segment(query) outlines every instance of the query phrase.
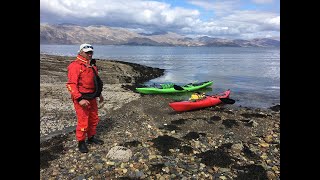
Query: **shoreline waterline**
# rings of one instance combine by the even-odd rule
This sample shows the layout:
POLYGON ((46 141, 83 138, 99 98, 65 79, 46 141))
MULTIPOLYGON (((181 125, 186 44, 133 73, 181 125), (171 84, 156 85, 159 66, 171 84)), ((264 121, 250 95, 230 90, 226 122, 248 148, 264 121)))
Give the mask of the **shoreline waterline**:
MULTIPOLYGON (((280 50, 276 48, 252 48, 218 47, 155 47, 133 46, 114 46, 96 45, 95 58, 104 59, 112 59, 126 62, 130 62, 157 68, 165 69, 164 75, 150 80, 145 84, 162 83, 171 82, 177 84, 187 84, 196 81, 200 82, 207 81, 214 81, 212 92, 208 92, 208 94, 218 93, 227 89, 232 89, 231 96, 240 101, 236 101, 240 105, 255 108, 265 108, 280 103, 280 50)), ((74 55, 78 48, 78 45, 41 45, 41 52, 46 52, 54 54, 67 55, 74 55)))

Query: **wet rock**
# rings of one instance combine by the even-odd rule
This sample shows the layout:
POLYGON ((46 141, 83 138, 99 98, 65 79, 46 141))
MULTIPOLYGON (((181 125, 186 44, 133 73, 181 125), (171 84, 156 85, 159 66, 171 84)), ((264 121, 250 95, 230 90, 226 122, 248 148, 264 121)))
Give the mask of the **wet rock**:
POLYGON ((270 109, 273 111, 279 112, 280 110, 280 104, 278 104, 269 108, 270 109))

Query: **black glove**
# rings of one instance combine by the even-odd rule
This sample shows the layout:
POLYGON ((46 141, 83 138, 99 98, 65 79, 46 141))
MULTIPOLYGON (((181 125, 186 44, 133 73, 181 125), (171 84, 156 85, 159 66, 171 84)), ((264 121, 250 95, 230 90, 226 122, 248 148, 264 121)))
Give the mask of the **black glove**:
POLYGON ((96 66, 96 59, 91 59, 90 64, 92 66, 96 66))

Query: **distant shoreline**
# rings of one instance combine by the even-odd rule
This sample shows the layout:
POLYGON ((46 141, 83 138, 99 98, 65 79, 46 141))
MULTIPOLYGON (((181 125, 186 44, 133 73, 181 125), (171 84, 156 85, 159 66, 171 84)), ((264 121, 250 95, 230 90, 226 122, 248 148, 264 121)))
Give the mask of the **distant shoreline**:
MULTIPOLYGON (((93 45, 98 46, 134 46, 144 46, 149 47, 147 46, 154 47, 187 47, 185 48, 192 47, 205 47, 210 48, 208 47, 217 48, 271 48, 280 49, 280 46, 194 46, 176 45, 159 45, 137 44, 96 44, 92 43, 93 45)), ((58 44, 52 43, 48 44, 42 43, 39 45, 57 45, 74 46, 78 46, 80 45, 76 43, 74 44, 58 44)), ((45 54, 47 53, 42 53, 45 54)), ((41 55, 41 52, 40 53, 41 55)))
POLYGON ((241 39, 222 38, 206 36, 206 35, 198 37, 188 37, 181 34, 170 32, 164 32, 151 34, 139 33, 126 29, 110 28, 106 26, 89 26, 85 27, 76 25, 50 24, 44 24, 40 23, 40 43, 47 44, 55 43, 60 44, 81 44, 81 42, 90 42, 90 44, 120 45, 136 45, 159 46, 186 46, 199 47, 203 46, 214 47, 280 47, 280 38, 275 39, 273 38, 263 38, 241 39), (90 36, 85 39, 81 33, 76 33, 80 31, 85 32, 90 32, 90 36), (57 37, 64 37, 62 38, 55 38, 57 37))

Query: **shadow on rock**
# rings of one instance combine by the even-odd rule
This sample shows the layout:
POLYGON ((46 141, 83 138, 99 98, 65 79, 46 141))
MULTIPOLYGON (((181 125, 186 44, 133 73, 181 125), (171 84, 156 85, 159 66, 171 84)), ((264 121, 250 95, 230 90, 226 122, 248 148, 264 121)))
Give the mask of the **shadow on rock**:
POLYGON ((49 161, 51 161, 57 158, 64 153, 64 148, 62 143, 65 141, 66 137, 66 135, 59 135, 41 143, 40 144, 40 169, 48 168, 49 166, 49 161))
POLYGON ((62 144, 58 144, 58 145, 53 146, 45 150, 40 151, 40 169, 44 169, 49 167, 49 161, 51 161, 59 157, 63 151, 64 149, 62 144))
POLYGON ((97 130, 98 132, 109 131, 115 126, 115 121, 113 119, 109 118, 105 118, 102 120, 100 120, 99 125, 98 123, 97 130))

